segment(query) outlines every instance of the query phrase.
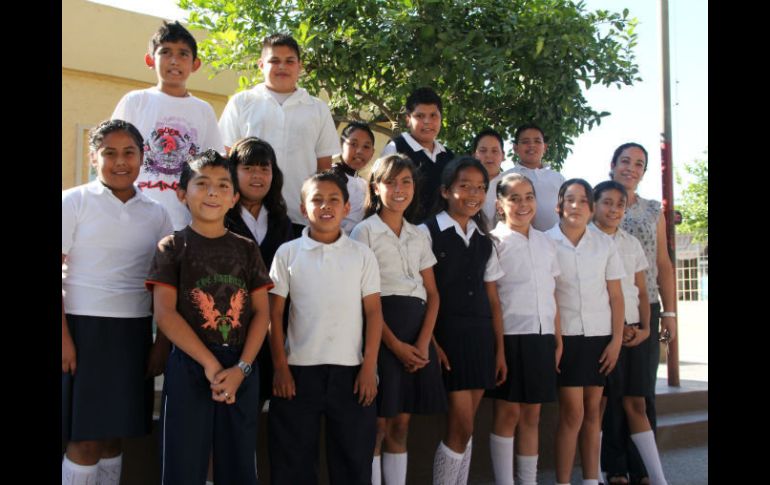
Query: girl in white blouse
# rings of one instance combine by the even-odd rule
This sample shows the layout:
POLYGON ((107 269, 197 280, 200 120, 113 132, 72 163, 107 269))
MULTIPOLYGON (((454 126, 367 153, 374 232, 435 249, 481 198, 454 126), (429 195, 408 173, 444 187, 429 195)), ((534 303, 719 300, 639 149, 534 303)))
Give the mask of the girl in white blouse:
POLYGON ((503 176, 496 190, 497 210, 504 222, 499 222, 491 233, 504 276, 496 281, 503 314, 504 349, 508 371, 507 378, 500 386, 484 395, 495 399, 493 429, 490 435, 490 449, 496 485, 513 485, 514 467, 518 476, 517 483, 529 485, 536 484, 540 411, 542 403, 556 401, 556 376, 562 348, 559 314, 555 296, 556 278, 560 272, 554 242, 542 232, 535 229, 531 224, 537 210, 535 189, 530 179, 518 173, 510 173, 503 176), (514 435, 518 431, 516 460, 514 465, 514 435))
POLYGON ((622 343, 624 308, 620 279, 626 274, 614 242, 608 236, 586 229, 594 210, 592 187, 583 179, 569 179, 561 186, 556 203, 561 222, 545 233, 556 242, 560 272, 556 282, 556 295, 560 314, 563 348, 558 379, 560 409, 556 440, 556 461, 557 485, 569 483, 579 434, 584 485, 598 485, 599 434, 601 429, 600 404, 606 377, 615 367, 622 343))
POLYGON ((378 485, 383 474, 386 485, 406 484, 407 466, 407 436, 411 414, 445 413, 447 409, 447 400, 436 350, 431 341, 439 307, 439 297, 433 271, 436 260, 427 236, 407 220, 416 207, 415 184, 416 168, 408 158, 398 153, 381 158, 376 162, 370 179, 366 209, 366 218, 354 228, 350 237, 372 248, 379 264, 381 281, 381 297, 384 320, 382 347, 378 356, 378 374, 380 378, 377 399, 378 431, 372 468, 372 484, 378 485))

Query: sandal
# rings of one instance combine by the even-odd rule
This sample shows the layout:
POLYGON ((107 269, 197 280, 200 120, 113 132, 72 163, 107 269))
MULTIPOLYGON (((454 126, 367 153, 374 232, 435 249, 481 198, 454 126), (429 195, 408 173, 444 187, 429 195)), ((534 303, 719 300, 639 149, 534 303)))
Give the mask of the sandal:
POLYGON ((607 476, 607 483, 611 485, 628 485, 629 483, 628 479, 626 474, 611 474, 607 476))

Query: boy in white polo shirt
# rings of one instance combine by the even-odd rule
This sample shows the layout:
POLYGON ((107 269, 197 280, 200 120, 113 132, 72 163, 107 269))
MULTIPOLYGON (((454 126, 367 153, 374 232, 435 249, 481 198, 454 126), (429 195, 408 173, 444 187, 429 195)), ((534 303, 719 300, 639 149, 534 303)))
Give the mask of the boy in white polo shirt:
POLYGON ((347 237, 341 230, 341 223, 350 210, 346 182, 330 172, 311 176, 302 186, 300 209, 309 222, 300 238, 284 244, 277 250, 269 274, 275 285, 270 292, 271 322, 282 322, 287 296, 291 296, 286 340, 281 324, 271 326, 270 341, 274 367, 273 395, 269 412, 269 446, 272 484, 316 483, 319 455, 318 445, 321 415, 326 417, 327 455, 330 483, 369 484, 376 431, 376 409, 372 404, 377 393, 376 363, 383 325, 380 297, 380 276, 376 257, 368 247, 347 237))
POLYGON ((250 136, 255 136, 268 142, 276 152, 277 163, 284 175, 283 196, 287 204, 288 212, 297 236, 306 222, 300 210, 300 190, 304 180, 314 173, 330 169, 332 156, 341 153, 339 138, 329 109, 326 103, 296 85, 302 68, 299 47, 295 39, 286 34, 274 34, 264 39, 262 54, 257 63, 264 76, 264 81, 253 88, 236 94, 228 102, 219 121, 219 128, 227 151, 239 139, 250 136))

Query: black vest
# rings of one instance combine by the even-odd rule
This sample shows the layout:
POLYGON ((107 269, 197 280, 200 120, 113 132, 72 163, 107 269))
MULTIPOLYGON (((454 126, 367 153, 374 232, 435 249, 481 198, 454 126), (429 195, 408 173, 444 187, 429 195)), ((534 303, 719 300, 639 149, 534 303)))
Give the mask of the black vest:
MULTIPOLYGON (((258 244, 261 256, 268 271, 269 271, 276 251, 280 245, 292 239, 292 226, 288 217, 282 221, 275 221, 268 212, 268 226, 266 234, 261 244, 258 244)), ((228 211, 225 217, 225 227, 234 233, 252 240, 256 243, 255 237, 241 217, 241 205, 237 205, 228 211)))
POLYGON ((493 249, 491 239, 482 235, 477 229, 472 236, 470 245, 466 247, 464 242, 452 226, 441 232, 434 216, 425 222, 430 232, 432 240, 432 248, 438 262, 433 268, 440 299, 439 320, 443 314, 457 316, 481 317, 491 318, 490 305, 484 282, 484 276, 486 265, 493 249))
POLYGON ((440 197, 439 192, 439 188, 441 180, 441 174, 445 166, 454 158, 454 154, 448 148, 437 156, 436 162, 432 161, 423 150, 415 151, 411 148, 402 135, 393 139, 397 152, 408 156, 416 166, 418 170, 419 180, 417 181, 419 193, 419 207, 415 219, 417 221, 422 221, 426 219, 431 212, 436 201, 440 197))

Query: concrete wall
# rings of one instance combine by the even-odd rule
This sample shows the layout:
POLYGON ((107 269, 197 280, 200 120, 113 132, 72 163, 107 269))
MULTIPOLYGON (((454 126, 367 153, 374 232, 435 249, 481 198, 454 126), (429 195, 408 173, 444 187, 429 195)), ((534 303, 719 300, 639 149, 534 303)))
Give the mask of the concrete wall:
MULTIPOLYGON (((153 86, 157 81, 154 72, 145 66, 144 59, 149 39, 163 19, 80 0, 62 0, 62 189, 87 181, 87 130, 102 120, 109 117, 120 98, 128 91, 153 86)), ((189 78, 188 85, 191 93, 211 103, 218 116, 222 112, 228 97, 238 88, 238 73, 224 72, 209 80, 211 71, 204 66, 189 78)), ((192 31, 198 41, 206 37, 204 32, 192 31)))

